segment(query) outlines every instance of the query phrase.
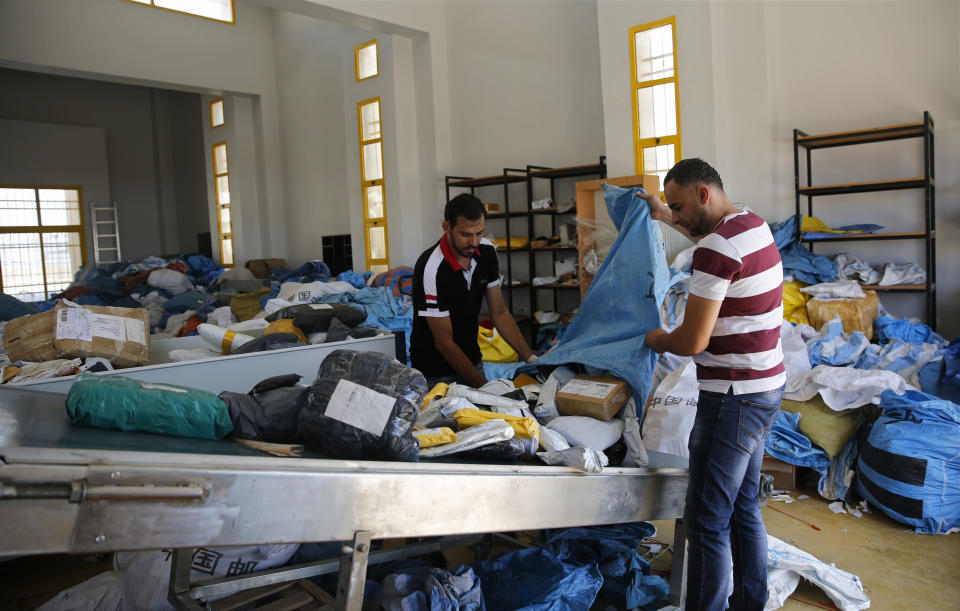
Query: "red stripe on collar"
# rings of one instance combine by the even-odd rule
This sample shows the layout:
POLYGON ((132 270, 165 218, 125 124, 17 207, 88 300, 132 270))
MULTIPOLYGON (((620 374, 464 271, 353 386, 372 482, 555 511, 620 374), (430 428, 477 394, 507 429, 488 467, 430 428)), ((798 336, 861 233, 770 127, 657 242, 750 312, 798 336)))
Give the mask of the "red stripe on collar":
POLYGON ((446 233, 444 233, 440 241, 440 249, 448 263, 449 263, 454 271, 459 271, 463 269, 449 246, 448 237, 446 233))

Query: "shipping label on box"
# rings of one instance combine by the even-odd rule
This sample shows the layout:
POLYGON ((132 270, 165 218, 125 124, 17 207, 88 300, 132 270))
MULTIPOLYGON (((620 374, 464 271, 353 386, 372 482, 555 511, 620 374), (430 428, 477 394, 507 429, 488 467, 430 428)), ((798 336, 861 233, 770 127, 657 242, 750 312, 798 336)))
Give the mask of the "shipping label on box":
POLYGON ((577 376, 562 387, 556 394, 556 403, 559 414, 565 416, 570 415, 587 416, 606 421, 612 418, 629 399, 629 386, 622 380, 610 376, 601 377, 577 376))

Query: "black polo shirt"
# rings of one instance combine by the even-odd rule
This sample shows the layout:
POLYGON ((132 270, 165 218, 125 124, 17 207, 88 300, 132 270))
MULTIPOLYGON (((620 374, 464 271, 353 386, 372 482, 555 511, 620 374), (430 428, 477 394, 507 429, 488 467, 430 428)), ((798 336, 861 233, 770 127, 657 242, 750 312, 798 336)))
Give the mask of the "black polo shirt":
POLYGON ((463 268, 456 259, 444 235, 438 242, 419 257, 414 269, 413 292, 414 315, 410 349, 412 366, 428 377, 454 375, 458 374, 437 349, 426 317, 450 317, 453 333, 453 340, 473 363, 481 361, 481 353, 477 340, 479 315, 487 287, 499 286, 499 264, 495 248, 489 240, 483 239, 471 259, 470 269, 463 268))

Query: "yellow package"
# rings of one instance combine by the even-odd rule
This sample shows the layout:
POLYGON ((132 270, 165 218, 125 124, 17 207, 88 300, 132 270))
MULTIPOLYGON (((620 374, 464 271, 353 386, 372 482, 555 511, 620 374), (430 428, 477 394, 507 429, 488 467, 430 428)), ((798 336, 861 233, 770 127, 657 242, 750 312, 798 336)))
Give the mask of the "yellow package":
POLYGON ((442 382, 435 385, 424 397, 421 404, 421 409, 426 408, 432 400, 446 396, 449 386, 442 382))
POLYGON ((483 326, 479 326, 477 339, 481 352, 483 361, 494 363, 510 363, 519 361, 519 356, 515 351, 497 331, 496 329, 488 329, 483 326))
POLYGON ((794 280, 783 284, 783 295, 784 319, 791 322, 799 324, 810 324, 807 311, 806 304, 810 297, 809 295, 800 291, 801 288, 808 286, 806 283, 794 280))
POLYGON ((431 428, 412 432, 418 441, 421 449, 456 442, 457 436, 453 430, 447 427, 441 427, 437 428, 431 428))
POLYGON ((505 420, 514 430, 517 437, 534 439, 539 442, 539 425, 535 419, 527 417, 523 418, 515 416, 500 414, 472 408, 465 408, 457 411, 453 416, 457 421, 459 428, 463 429, 483 423, 493 419, 498 419, 505 420))
MULTIPOLYGON (((510 238, 509 243, 509 248, 523 248, 527 247, 529 243, 529 238, 527 237, 515 236, 510 238)), ((493 244, 498 247, 503 248, 507 247, 508 243, 506 238, 497 238, 492 240, 493 244)))
POLYGON ((294 325, 292 319, 279 319, 269 323, 269 324, 263 334, 266 335, 276 333, 291 333, 297 335, 299 343, 307 343, 307 339, 302 330, 294 325))

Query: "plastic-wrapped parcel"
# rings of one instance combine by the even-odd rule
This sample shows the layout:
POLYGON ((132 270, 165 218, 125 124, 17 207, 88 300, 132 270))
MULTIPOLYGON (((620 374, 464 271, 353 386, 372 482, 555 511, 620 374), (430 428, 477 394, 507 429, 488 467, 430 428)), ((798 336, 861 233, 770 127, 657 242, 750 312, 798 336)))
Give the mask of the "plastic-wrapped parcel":
POLYGON ((298 428, 303 440, 335 458, 380 460, 417 461, 419 454, 418 442, 413 435, 413 425, 428 384, 421 373, 400 363, 391 357, 379 353, 337 349, 323 360, 315 382, 303 396, 305 406, 299 415, 298 428))
POLYGON ((201 390, 165 384, 143 382, 120 376, 101 376, 85 374, 79 376, 71 387, 66 400, 66 410, 71 423, 100 428, 145 432, 206 439, 219 439, 230 433, 233 428, 227 408, 223 401, 211 393, 201 390))
POLYGON ((233 436, 248 439, 277 443, 293 443, 298 440, 297 423, 302 404, 299 399, 308 388, 297 384, 302 377, 296 374, 287 374, 268 378, 260 382, 247 394, 224 391, 218 395, 227 405, 234 427, 233 436))

